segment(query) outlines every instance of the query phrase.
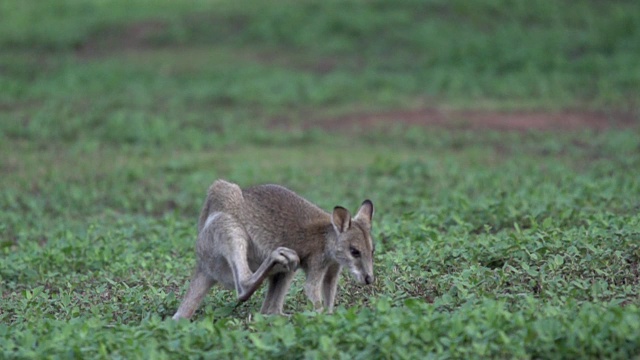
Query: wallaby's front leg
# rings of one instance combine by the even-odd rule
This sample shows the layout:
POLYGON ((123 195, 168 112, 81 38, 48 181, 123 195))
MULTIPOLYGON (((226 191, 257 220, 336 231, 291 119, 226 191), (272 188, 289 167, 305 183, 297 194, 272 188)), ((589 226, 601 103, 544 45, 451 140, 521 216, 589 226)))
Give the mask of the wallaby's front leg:
POLYGON ((269 288, 261 309, 261 313, 266 314, 274 314, 283 315, 283 307, 284 299, 289 288, 295 272, 280 272, 269 277, 269 288))
POLYGON ((341 268, 340 264, 334 264, 329 267, 326 272, 323 280, 322 291, 324 306, 328 313, 332 313, 333 311, 335 298, 337 287, 338 280, 341 268))
POLYGON ((322 284, 324 273, 320 269, 308 271, 304 289, 307 296, 313 305, 314 309, 315 310, 319 311, 323 309, 321 296, 322 292, 322 284))
POLYGON ((297 253, 293 250, 284 247, 280 247, 275 250, 269 256, 254 273, 251 273, 246 262, 246 254, 240 254, 236 253, 237 258, 231 261, 238 295, 238 301, 243 302, 249 299, 253 293, 257 290, 267 276, 269 276, 271 271, 276 264, 281 264, 287 273, 293 273, 297 268, 300 261, 297 253))

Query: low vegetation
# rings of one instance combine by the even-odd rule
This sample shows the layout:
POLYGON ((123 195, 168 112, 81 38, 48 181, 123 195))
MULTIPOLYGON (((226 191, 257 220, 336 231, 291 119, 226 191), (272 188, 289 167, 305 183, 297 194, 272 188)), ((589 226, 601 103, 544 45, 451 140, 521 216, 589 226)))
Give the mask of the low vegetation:
POLYGON ((640 5, 632 1, 527 2, 523 1, 344 1, 264 2, 136 0, 29 2, 0 2, 0 308, 0 358, 266 358, 629 358, 640 355, 640 138, 638 124, 640 5), (193 267, 197 217, 207 186, 217 177, 248 185, 267 182, 283 184, 328 210, 339 203, 353 211, 366 196, 375 201, 376 283, 371 287, 357 286, 345 273, 339 285, 336 314, 316 314, 303 294, 301 276, 295 280, 284 308, 292 317, 265 317, 258 314, 263 291, 237 308, 234 293, 213 288, 192 321, 171 322, 193 267), (498 131, 488 126, 469 126, 472 111, 501 114, 505 111, 547 113, 576 109, 601 115, 603 127, 584 127, 575 119, 562 130, 498 131), (398 109, 465 109, 447 126, 410 126, 398 109), (385 110, 384 125, 363 120, 385 110))

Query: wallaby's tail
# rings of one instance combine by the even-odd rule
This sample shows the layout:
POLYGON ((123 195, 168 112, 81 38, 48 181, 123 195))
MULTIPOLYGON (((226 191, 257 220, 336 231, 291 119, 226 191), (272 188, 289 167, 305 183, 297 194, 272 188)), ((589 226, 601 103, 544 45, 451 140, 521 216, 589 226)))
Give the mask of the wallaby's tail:
POLYGON ((210 214, 215 211, 219 211, 233 214, 240 209, 244 201, 242 191, 238 185, 222 180, 217 180, 209 187, 207 196, 202 208, 198 223, 198 232, 201 232, 210 214))

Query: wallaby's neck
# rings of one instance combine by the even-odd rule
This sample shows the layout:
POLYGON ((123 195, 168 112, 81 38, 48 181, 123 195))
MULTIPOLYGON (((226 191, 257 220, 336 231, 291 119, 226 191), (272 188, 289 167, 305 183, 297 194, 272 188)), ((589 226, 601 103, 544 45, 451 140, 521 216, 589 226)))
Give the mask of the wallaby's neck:
POLYGON ((333 260, 337 259, 336 258, 336 251, 338 250, 337 237, 337 236, 334 231, 332 225, 331 228, 329 232, 328 232, 326 236, 325 249, 325 255, 329 258, 333 260))
POLYGON ((329 217, 329 219, 323 219, 306 226, 304 237, 310 242, 307 242, 305 248, 317 254, 324 254, 326 257, 333 258, 337 245, 337 236, 329 217))
POLYGON ((338 237, 332 223, 330 221, 326 224, 324 224, 324 247, 325 253, 329 258, 334 259, 335 257, 335 253, 338 247, 337 240, 338 242, 338 237))

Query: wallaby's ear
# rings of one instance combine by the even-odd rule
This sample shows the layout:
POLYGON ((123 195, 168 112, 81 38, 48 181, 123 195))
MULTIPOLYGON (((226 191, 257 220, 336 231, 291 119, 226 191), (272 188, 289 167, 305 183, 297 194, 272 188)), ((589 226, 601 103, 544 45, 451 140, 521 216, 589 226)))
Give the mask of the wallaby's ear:
POLYGON ((332 223, 336 231, 339 233, 345 232, 349 228, 351 224, 351 216, 348 210, 340 206, 336 206, 333 211, 332 218, 332 223))
POLYGON ((373 204, 370 200, 366 199, 362 204, 357 213, 355 218, 363 220, 369 224, 371 224, 374 212, 374 208, 373 204))

